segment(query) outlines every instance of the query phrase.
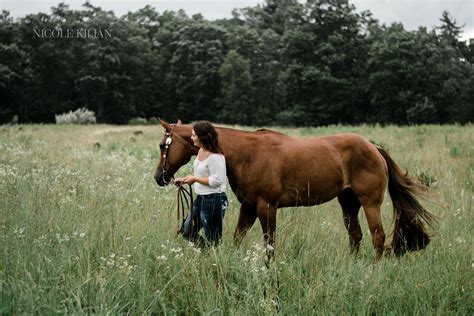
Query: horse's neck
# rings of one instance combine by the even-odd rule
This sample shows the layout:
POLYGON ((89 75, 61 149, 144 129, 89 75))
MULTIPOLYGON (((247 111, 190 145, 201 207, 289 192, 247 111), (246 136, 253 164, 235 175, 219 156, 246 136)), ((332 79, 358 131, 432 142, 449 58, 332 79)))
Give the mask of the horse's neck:
POLYGON ((219 129, 219 144, 225 156, 227 171, 227 175, 230 186, 235 194, 238 196, 240 191, 244 189, 241 184, 243 179, 240 177, 245 176, 242 171, 245 165, 250 161, 252 147, 246 134, 237 130, 227 129, 219 129))
POLYGON ((221 148, 223 151, 226 158, 226 163, 230 171, 234 170, 242 164, 246 163, 247 157, 249 157, 250 153, 252 149, 249 143, 249 140, 246 136, 244 132, 239 131, 230 129, 221 128, 217 131, 219 131, 219 140, 221 148))

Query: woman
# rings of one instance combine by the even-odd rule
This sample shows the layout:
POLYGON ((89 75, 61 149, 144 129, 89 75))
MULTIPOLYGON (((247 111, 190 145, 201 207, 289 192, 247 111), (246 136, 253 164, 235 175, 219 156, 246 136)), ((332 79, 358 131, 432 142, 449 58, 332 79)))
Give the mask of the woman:
POLYGON ((225 158, 219 146, 217 132, 211 123, 205 121, 194 124, 191 136, 194 145, 200 148, 194 163, 194 174, 173 180, 177 186, 182 183, 189 184, 194 184, 194 189, 197 194, 191 212, 186 219, 181 231, 184 237, 200 245, 203 243, 203 238, 197 234, 201 227, 204 227, 205 235, 208 242, 212 245, 217 245, 221 239, 222 233, 222 224, 223 218, 227 209, 228 201, 225 191, 226 187, 226 165, 225 158))

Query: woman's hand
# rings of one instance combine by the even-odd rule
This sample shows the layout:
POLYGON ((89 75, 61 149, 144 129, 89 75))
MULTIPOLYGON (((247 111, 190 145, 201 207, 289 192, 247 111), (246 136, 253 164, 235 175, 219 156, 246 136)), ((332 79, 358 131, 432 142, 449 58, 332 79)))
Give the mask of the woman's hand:
POLYGON ((174 184, 176 185, 185 184, 192 184, 196 182, 196 178, 192 175, 188 175, 190 176, 180 177, 182 178, 177 178, 174 180, 174 184))

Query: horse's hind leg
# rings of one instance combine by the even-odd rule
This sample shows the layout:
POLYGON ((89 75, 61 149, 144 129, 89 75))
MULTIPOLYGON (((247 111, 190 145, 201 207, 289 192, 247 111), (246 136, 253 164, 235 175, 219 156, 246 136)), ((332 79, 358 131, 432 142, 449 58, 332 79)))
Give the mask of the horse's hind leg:
POLYGON ((358 218, 358 214, 361 206, 360 202, 352 190, 348 188, 341 192, 338 197, 338 200, 341 206, 343 213, 344 224, 348 232, 352 255, 358 253, 363 234, 362 233, 358 218))
POLYGON ((265 202, 264 200, 260 200, 257 204, 257 215, 261 224, 264 236, 266 243, 266 252, 268 258, 272 258, 274 254, 275 233, 276 225, 276 216, 277 206, 273 204, 265 202))
POLYGON ((365 213, 368 224, 369 229, 371 234, 374 247, 376 251, 376 259, 379 260, 382 258, 384 247, 385 235, 384 230, 382 225, 380 205, 381 202, 372 200, 371 198, 365 197, 360 198, 365 213))
POLYGON ((248 204, 244 202, 241 205, 237 226, 234 235, 234 240, 238 247, 241 243, 247 232, 253 225, 256 220, 257 216, 256 206, 254 205, 248 204))

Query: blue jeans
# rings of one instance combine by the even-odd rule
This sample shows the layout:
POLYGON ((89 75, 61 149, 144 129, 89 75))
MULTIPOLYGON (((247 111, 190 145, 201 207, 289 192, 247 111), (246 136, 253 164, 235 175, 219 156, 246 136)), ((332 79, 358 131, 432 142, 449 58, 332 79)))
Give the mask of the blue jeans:
POLYGON ((222 234, 223 219, 228 207, 228 200, 225 192, 206 195, 198 195, 193 204, 192 210, 183 223, 182 233, 185 238, 200 246, 206 244, 205 240, 198 234, 199 231, 203 226, 207 242, 212 245, 217 245, 220 241, 222 234))

